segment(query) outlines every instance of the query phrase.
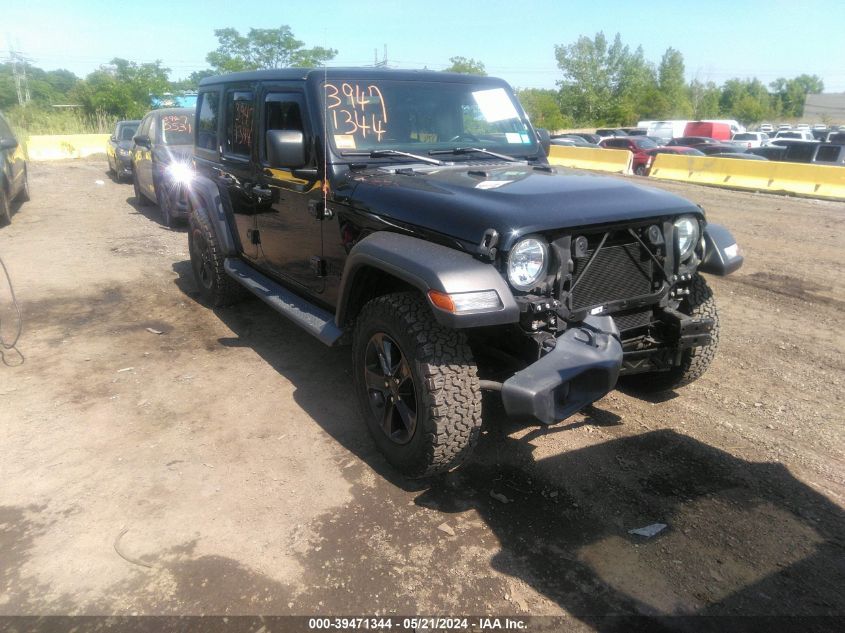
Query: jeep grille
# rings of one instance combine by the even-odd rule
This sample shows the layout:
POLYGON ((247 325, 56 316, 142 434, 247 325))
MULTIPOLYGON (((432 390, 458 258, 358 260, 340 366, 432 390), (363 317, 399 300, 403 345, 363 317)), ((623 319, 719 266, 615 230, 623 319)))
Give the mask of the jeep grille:
MULTIPOLYGON (((653 261, 636 241, 632 243, 601 247, 595 260, 587 270, 583 278, 578 281, 572 293, 572 310, 594 307, 614 301, 638 297, 652 293, 653 261)), ((594 252, 591 248, 584 258, 576 258, 572 279, 577 279, 594 252)))

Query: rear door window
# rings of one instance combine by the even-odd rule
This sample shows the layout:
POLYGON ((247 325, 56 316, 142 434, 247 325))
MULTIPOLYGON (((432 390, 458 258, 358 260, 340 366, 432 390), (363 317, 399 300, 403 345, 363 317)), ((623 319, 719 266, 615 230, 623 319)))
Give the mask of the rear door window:
POLYGON ((253 140, 253 120, 254 106, 253 93, 249 91, 229 91, 226 96, 226 127, 225 154, 249 158, 252 154, 253 140))

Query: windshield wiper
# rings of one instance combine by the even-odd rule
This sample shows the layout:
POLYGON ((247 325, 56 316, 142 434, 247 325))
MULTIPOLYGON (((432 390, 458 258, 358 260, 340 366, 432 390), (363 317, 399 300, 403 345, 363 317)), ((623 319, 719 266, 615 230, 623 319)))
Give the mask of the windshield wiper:
POLYGON ((455 154, 456 155, 472 153, 480 153, 484 154, 511 162, 520 162, 512 156, 502 154, 481 148, 471 147, 458 147, 454 148, 441 150, 433 150, 428 153, 431 155, 455 154))
POLYGON ((357 152, 341 152, 341 156, 362 156, 371 158, 392 157, 403 157, 412 158, 429 164, 444 165, 443 161, 424 156, 402 151, 389 149, 378 150, 357 152))

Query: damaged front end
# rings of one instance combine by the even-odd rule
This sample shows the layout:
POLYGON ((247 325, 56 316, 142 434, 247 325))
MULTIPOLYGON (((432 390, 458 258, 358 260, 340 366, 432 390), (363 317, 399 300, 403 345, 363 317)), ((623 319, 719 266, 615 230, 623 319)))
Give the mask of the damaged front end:
MULTIPOLYGON (((514 295, 520 310, 520 324, 485 341, 521 362, 507 377, 498 371, 503 404, 509 416, 528 416, 547 424, 558 422, 613 390, 620 375, 668 371, 679 366, 690 349, 711 344, 715 319, 683 312, 699 269, 724 275, 737 269, 743 261, 734 240, 723 227, 715 227, 711 234, 700 217, 688 214, 629 225, 592 228, 559 235, 523 237, 543 245, 534 249, 538 257, 545 252, 544 270, 514 295)), ((502 269, 514 287, 512 270, 517 267, 517 282, 534 271, 522 263, 513 266, 511 256, 502 269)), ((529 253, 533 243, 521 249, 529 253)))

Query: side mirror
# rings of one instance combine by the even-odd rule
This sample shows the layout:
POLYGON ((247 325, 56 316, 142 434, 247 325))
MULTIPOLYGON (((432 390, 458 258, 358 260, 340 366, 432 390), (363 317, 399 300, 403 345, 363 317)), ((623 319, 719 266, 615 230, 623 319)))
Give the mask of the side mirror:
POLYGON ((536 128, 536 133, 538 141, 546 156, 548 156, 550 149, 551 141, 549 130, 542 128, 536 128))
POLYGON ((149 150, 151 147, 151 140, 149 136, 145 135, 136 135, 133 139, 136 145, 140 146, 145 147, 149 150))
POLYGON ((267 130, 266 135, 266 141, 267 157, 270 167, 296 169, 305 166, 305 153, 304 136, 301 131, 291 130, 267 130))
POLYGON ((110 141, 115 142, 117 141, 117 139, 115 135, 113 135, 110 137, 110 141))
POLYGON ((14 149, 18 147, 18 141, 13 138, 4 138, 0 140, 0 149, 14 149))

